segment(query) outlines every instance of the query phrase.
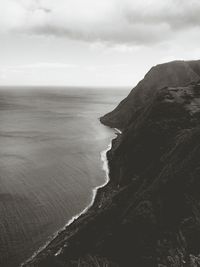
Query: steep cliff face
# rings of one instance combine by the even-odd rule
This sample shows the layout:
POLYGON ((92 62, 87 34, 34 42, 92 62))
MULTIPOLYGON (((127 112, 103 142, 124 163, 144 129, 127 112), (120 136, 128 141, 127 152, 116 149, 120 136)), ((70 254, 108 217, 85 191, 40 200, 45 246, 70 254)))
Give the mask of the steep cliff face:
POLYGON ((158 91, 152 100, 140 113, 137 117, 133 118, 123 134, 113 143, 113 147, 109 154, 111 177, 121 188, 126 187, 132 188, 131 197, 124 206, 124 210, 119 228, 114 235, 115 237, 107 247, 114 247, 118 240, 117 251, 121 258, 116 261, 120 262, 120 266, 132 266, 152 266, 197 266, 192 262, 200 262, 199 258, 194 256, 200 254, 200 84, 196 83, 185 87, 166 87, 158 91))
POLYGON ((166 86, 176 87, 179 86, 186 86, 192 82, 196 82, 200 80, 200 60, 196 61, 176 61, 158 65, 152 68, 145 76, 130 93, 113 111, 107 114, 101 118, 101 122, 106 125, 111 126, 115 128, 122 129, 126 128, 133 116, 137 116, 138 113, 140 113, 140 109, 147 105, 152 99, 158 90, 166 86))
POLYGON ((110 169, 110 181, 108 185, 99 191, 94 205, 87 214, 81 217, 65 231, 60 234, 48 247, 32 260, 23 266, 43 267, 76 266, 157 267, 195 267, 200 266, 200 104, 199 61, 193 62, 173 62, 156 67, 149 72, 145 79, 149 84, 145 82, 145 86, 141 87, 141 96, 138 90, 133 94, 135 98, 129 108, 126 123, 122 125, 122 120, 127 111, 126 101, 131 102, 130 94, 123 104, 125 108, 121 114, 121 109, 114 121, 110 118, 105 122, 108 126, 123 128, 123 133, 118 135, 112 144, 112 148, 108 153, 108 157, 110 169), (58 256, 56 252, 62 247, 62 252, 58 256), (167 83, 173 85, 161 87, 167 83))

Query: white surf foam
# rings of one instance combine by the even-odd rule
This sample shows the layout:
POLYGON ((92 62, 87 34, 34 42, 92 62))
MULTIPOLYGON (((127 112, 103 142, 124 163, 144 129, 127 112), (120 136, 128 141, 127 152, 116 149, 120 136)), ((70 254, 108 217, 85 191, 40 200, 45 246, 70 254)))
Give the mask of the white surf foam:
MULTIPOLYGON (((33 254, 30 258, 21 264, 20 267, 21 267, 30 261, 34 258, 51 243, 59 234, 61 232, 65 230, 71 224, 82 215, 86 213, 90 207, 94 204, 95 199, 98 189, 99 189, 105 186, 109 181, 109 169, 107 157, 107 152, 111 149, 112 143, 112 138, 111 141, 106 149, 100 153, 102 162, 103 162, 103 166, 102 167, 105 172, 105 182, 101 185, 97 187, 94 188, 92 192, 92 199, 89 205, 82 211, 78 214, 73 217, 65 224, 63 228, 60 229, 56 232, 51 237, 48 241, 35 252, 33 254)), ((57 256, 61 253, 63 248, 59 248, 59 249, 55 254, 55 256, 57 256)), ((115 131, 120 134, 122 133, 119 129, 115 128, 114 129, 115 131)))

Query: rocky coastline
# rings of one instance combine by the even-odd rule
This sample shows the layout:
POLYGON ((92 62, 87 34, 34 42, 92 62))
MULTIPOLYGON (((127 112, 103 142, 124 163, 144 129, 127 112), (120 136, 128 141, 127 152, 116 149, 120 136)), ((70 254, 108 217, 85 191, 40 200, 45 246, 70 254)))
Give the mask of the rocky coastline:
MULTIPOLYGON (((21 267, 30 266, 49 266, 60 266, 60 258, 64 258, 64 262, 71 260, 71 256, 78 257, 80 251, 82 251, 82 245, 81 240, 87 239, 88 240, 92 239, 90 242, 96 241, 96 237, 93 236, 91 227, 95 224, 95 232, 98 227, 96 228, 99 224, 99 228, 101 228, 100 221, 99 217, 104 217, 103 213, 105 212, 105 215, 109 211, 111 207, 109 207, 108 202, 119 190, 115 184, 110 180, 106 180, 105 185, 103 185, 94 191, 98 191, 94 194, 95 198, 93 204, 85 211, 72 222, 63 229, 61 229, 51 241, 37 252, 31 257, 23 263, 22 263, 21 267), (87 235, 89 230, 91 234, 87 237, 84 233, 87 235)), ((106 153, 105 156, 111 148, 114 138, 111 143, 106 150, 101 153, 106 153)), ((115 129, 117 137, 120 135, 119 130, 115 129)), ((76 260, 72 260, 75 264, 76 267, 76 260)), ((86 245, 85 249, 88 247, 86 245)))
POLYGON ((83 215, 63 231, 42 251, 35 257, 22 266, 45 267, 78 266, 137 267, 200 267, 200 61, 177 61, 159 65, 151 69, 144 78, 119 105, 116 109, 100 119, 102 123, 108 126, 122 130, 112 142, 112 147, 107 154, 110 171, 110 180, 104 188, 99 189, 93 206, 83 215))

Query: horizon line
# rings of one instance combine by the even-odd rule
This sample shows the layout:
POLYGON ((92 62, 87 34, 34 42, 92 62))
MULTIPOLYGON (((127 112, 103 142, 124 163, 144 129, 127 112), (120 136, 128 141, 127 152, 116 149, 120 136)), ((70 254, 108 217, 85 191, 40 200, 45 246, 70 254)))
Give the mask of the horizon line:
POLYGON ((36 88, 41 87, 54 87, 67 88, 65 87, 70 88, 68 87, 75 88, 105 88, 133 88, 133 85, 47 85, 49 84, 45 85, 36 85, 38 84, 34 85, 18 85, 20 84, 16 85, 1 85, 0 83, 0 88, 5 87, 3 88, 8 87, 22 87, 20 88, 29 87, 29 88, 32 87, 36 88))

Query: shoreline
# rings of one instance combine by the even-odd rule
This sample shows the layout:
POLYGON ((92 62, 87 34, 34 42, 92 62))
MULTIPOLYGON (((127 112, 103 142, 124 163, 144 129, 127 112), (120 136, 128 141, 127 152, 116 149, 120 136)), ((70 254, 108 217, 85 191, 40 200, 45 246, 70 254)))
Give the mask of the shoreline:
MULTIPOLYGON (((102 168, 105 172, 105 181, 102 185, 95 187, 92 191, 92 199, 89 205, 85 208, 78 214, 74 216, 61 228, 52 235, 47 242, 36 251, 33 254, 33 255, 19 265, 22 267, 28 266, 27 264, 39 256, 42 252, 46 250, 51 243, 58 238, 60 237, 58 236, 68 230, 68 227, 73 225, 81 216, 86 215, 88 211, 92 208, 97 200, 98 193, 99 189, 103 189, 106 185, 108 185, 110 180, 109 175, 109 171, 110 173, 108 162, 107 153, 112 147, 112 141, 117 137, 113 136, 110 141, 106 149, 100 152, 100 158, 103 163, 102 168)), ((113 134, 117 135, 122 133, 119 129, 115 128, 113 128, 113 134)), ((58 256, 62 251, 65 246, 60 248, 53 255, 58 256)))

